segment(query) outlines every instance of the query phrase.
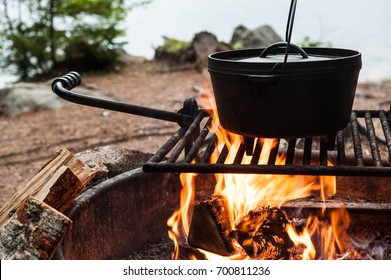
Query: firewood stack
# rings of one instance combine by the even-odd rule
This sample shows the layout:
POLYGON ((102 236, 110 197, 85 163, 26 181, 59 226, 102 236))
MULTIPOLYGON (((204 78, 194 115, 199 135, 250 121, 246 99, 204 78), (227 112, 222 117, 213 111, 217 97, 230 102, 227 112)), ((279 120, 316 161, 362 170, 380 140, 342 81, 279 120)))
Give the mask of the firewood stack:
POLYGON ((71 227, 72 221, 63 214, 71 205, 78 195, 84 191, 86 186, 93 178, 95 173, 66 149, 62 149, 58 154, 45 165, 23 188, 18 191, 4 207, 0 209, 0 259, 51 259, 57 247, 66 233, 71 227))

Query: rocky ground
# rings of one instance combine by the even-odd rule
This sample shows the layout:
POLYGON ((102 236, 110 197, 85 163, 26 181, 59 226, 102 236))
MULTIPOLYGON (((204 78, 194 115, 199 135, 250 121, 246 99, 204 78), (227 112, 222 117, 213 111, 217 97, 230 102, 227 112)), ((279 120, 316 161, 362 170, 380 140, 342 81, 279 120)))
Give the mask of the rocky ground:
MULTIPOLYGON (((0 116, 0 207, 4 205, 18 189, 34 176, 45 163, 61 148, 66 148, 75 153, 86 151, 97 147, 108 146, 138 150, 153 153, 178 129, 178 125, 174 123, 83 106, 65 102, 61 108, 27 113, 22 114, 11 117, 0 116)), ((132 60, 123 68, 117 72, 108 74, 82 75, 83 83, 80 90, 100 95, 128 103, 175 112, 181 108, 183 102, 186 98, 198 96, 204 87, 210 85, 209 76, 206 70, 201 73, 191 69, 183 71, 173 72, 167 71, 166 66, 140 60, 132 60)), ((368 83, 358 85, 354 108, 359 109, 370 109, 387 108, 391 95, 391 84, 374 84, 368 83)), ((50 87, 50 80, 46 85, 50 87)))

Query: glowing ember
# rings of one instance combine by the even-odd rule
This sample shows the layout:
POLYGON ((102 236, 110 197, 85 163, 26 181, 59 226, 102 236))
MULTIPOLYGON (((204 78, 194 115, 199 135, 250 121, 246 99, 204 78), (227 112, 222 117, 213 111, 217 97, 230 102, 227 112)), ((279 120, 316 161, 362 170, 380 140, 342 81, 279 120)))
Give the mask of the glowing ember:
MULTIPOLYGON (((231 238, 231 245, 235 252, 228 258, 235 259, 249 258, 268 259, 334 259, 344 254, 350 247, 350 240, 346 233, 349 222, 348 214, 343 208, 331 211, 325 209, 317 216, 310 216, 303 225, 298 226, 287 218, 280 208, 287 201, 310 196, 316 193, 324 200, 336 193, 336 186, 335 177, 323 177, 253 174, 215 174, 216 184, 214 190, 214 196, 222 199, 226 209, 221 210, 227 215, 229 222, 229 227, 224 234, 231 238)), ((169 235, 175 244, 175 257, 178 257, 178 242, 188 239, 191 217, 193 212, 195 188, 194 179, 196 174, 181 174, 182 188, 179 210, 174 213, 168 222, 170 229, 169 235)), ((241 136, 230 133, 220 126, 214 101, 209 95, 201 100, 201 107, 206 108, 209 112, 213 119, 210 130, 216 134, 218 141, 216 148, 219 152, 226 144, 229 152, 225 163, 233 163, 236 154, 243 140, 241 136)), ((258 163, 262 165, 266 164, 271 151, 279 142, 273 139, 259 139, 262 149, 258 163)), ((207 259, 224 257, 201 250, 207 259)), ((285 164, 285 155, 277 155, 276 164, 285 164)), ((248 165, 251 161, 251 157, 245 155, 241 163, 248 165)), ((213 154, 210 163, 215 163, 217 159, 213 154)))

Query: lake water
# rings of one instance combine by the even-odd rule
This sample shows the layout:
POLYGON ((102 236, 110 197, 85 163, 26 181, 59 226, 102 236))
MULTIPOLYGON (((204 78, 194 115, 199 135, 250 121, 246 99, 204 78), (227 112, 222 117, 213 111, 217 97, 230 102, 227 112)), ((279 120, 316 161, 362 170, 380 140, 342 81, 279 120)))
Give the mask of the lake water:
MULTIPOLYGON (((151 4, 144 8, 133 10, 127 19, 128 30, 127 34, 128 44, 125 49, 130 53, 152 58, 154 54, 154 48, 162 44, 162 36, 165 35, 184 40, 191 40, 194 34, 201 31, 209 31, 217 36, 220 41, 229 42, 235 27, 241 24, 249 28, 254 28, 269 23, 284 40, 287 17, 291 0, 244 0, 240 1, 234 0, 154 0, 151 4)), ((332 47, 348 48, 362 52, 363 67, 360 73, 360 81, 391 79, 391 1, 387 0, 298 0, 292 38, 292 42, 300 42, 305 36, 309 36, 312 40, 319 40, 332 43, 332 47)))
MULTIPOLYGON (((155 48, 162 44, 164 35, 183 40, 191 40, 196 32, 208 31, 216 35, 220 41, 229 42, 235 27, 242 24, 248 28, 255 28, 261 25, 270 24, 279 35, 284 38, 287 17, 290 4, 290 0, 182 0, 153 0, 152 3, 143 8, 137 8, 130 12, 126 21, 127 35, 125 39, 128 43, 125 48, 128 53, 145 57, 149 59, 153 57, 155 48)), ((363 67, 360 73, 360 82, 369 80, 378 81, 391 78, 391 1, 387 0, 298 0, 295 20, 292 38, 292 42, 300 42, 305 36, 309 36, 312 40, 320 40, 326 42, 331 42, 333 47, 353 49, 362 52, 363 67)), ((5 81, 13 77, 2 75, 0 79, 0 86, 4 85, 5 81)))

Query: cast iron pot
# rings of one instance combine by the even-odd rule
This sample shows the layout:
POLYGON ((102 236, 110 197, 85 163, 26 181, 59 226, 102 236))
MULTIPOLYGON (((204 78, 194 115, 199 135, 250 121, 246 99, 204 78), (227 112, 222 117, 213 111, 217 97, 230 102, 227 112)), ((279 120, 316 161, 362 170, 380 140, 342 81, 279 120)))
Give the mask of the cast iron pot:
POLYGON ((288 56, 286 50, 286 42, 280 42, 272 45, 265 49, 248 49, 220 52, 209 55, 208 65, 218 113, 221 124, 226 130, 248 137, 283 138, 296 138, 331 135, 346 127, 350 119, 361 64, 361 54, 353 50, 329 48, 301 48, 291 43, 288 56))

